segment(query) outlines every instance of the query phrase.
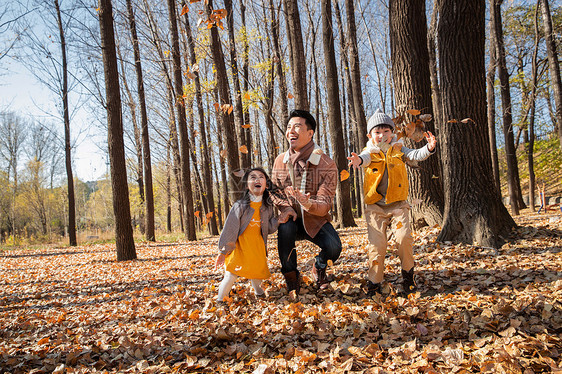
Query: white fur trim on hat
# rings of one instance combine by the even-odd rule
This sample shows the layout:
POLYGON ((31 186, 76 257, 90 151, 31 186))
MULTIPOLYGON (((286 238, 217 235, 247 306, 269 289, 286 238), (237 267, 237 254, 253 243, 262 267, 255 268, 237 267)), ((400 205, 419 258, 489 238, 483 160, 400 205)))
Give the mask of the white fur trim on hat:
POLYGON ((377 109, 373 115, 372 115, 368 121, 367 126, 367 133, 369 134, 373 128, 379 125, 384 124, 391 126, 391 127, 394 132, 395 126, 395 125, 393 121, 388 115, 384 113, 379 109, 377 109))

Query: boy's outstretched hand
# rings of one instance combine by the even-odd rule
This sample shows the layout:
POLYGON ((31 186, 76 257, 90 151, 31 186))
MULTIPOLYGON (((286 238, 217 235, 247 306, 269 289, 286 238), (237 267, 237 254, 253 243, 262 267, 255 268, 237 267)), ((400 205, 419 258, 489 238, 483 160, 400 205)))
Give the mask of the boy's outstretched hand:
POLYGON ((352 166, 357 169, 361 165, 362 161, 362 160, 356 153, 352 152, 350 157, 349 155, 347 158, 350 162, 349 161, 348 167, 350 167, 352 166))
POLYGON ((426 138, 429 151, 433 151, 435 149, 437 142, 436 137, 429 131, 428 131, 424 134, 426 138))

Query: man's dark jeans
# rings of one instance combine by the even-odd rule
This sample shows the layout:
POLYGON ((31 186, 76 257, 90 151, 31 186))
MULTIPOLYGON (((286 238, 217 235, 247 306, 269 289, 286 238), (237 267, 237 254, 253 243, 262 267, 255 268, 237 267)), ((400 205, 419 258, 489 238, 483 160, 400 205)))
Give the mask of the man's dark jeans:
POLYGON ((305 239, 319 246, 321 250, 316 257, 315 264, 317 268, 322 269, 326 268, 328 260, 336 261, 339 257, 342 249, 341 241, 338 234, 334 228, 329 222, 323 225, 323 226, 313 239, 307 234, 303 225, 302 218, 297 218, 294 222, 291 218, 288 222, 279 225, 278 232, 278 251, 281 264, 281 272, 284 274, 292 271, 297 270, 297 255, 295 245, 295 241, 305 239))

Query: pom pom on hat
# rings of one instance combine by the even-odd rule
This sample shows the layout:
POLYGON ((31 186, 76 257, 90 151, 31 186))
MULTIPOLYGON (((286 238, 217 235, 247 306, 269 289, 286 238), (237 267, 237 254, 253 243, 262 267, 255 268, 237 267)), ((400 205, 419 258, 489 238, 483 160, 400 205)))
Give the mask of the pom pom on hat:
POLYGON ((395 125, 393 121, 388 115, 384 113, 379 109, 377 109, 373 115, 372 115, 368 121, 367 126, 367 133, 370 133, 373 128, 379 125, 385 124, 391 127, 394 132, 395 128, 395 125))

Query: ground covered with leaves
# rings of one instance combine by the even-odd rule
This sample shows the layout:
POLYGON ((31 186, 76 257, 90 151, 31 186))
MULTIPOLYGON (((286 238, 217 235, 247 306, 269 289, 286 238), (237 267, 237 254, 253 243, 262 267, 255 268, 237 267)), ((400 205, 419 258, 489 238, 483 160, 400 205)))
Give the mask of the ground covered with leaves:
POLYGON ((95 245, 70 248, 7 251, 0 253, 0 373, 51 373, 121 372, 130 373, 202 372, 242 372, 265 373, 305 372, 440 373, 486 372, 527 373, 562 371, 562 214, 555 212, 546 215, 528 214, 517 219, 520 226, 508 243, 499 249, 436 242, 438 228, 426 229, 416 233, 416 259, 420 292, 407 298, 401 297, 400 265, 393 250, 389 252, 382 297, 367 298, 364 291, 367 263, 365 225, 340 231, 344 248, 341 257, 328 271, 336 278, 327 289, 316 292, 308 275, 317 248, 301 241, 297 248, 305 285, 297 302, 287 296, 279 269, 274 240, 270 241, 269 260, 273 275, 265 284, 267 299, 255 299, 248 281, 239 279, 226 305, 218 305, 214 300, 222 275, 213 269, 217 237, 190 243, 137 243, 138 261, 116 263, 115 245, 95 245))

